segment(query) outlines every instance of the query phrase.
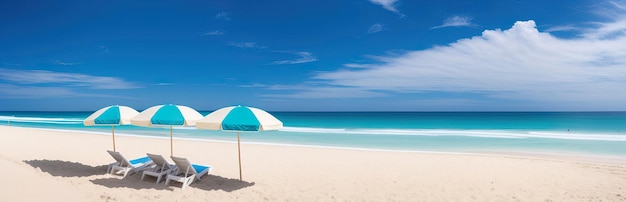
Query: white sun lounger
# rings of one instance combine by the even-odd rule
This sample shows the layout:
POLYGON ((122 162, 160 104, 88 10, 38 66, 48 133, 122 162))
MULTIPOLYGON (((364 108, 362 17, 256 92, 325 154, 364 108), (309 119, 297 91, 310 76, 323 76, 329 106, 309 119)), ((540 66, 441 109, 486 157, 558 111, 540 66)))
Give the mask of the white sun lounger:
POLYGON ((152 165, 152 162, 148 156, 131 160, 127 160, 120 152, 116 152, 108 150, 108 152, 117 162, 109 165, 110 168, 109 173, 112 174, 121 174, 125 178, 131 171, 134 173, 138 173, 152 165))
POLYGON ((176 181, 182 183, 182 189, 183 189, 193 183, 194 179, 200 180, 201 177, 209 173, 212 167, 204 165, 192 164, 189 160, 185 158, 171 156, 172 160, 173 160, 177 167, 177 171, 167 175, 166 183, 164 184, 168 185, 171 180, 176 181))
POLYGON ((160 155, 147 153, 147 156, 151 159, 155 166, 152 167, 145 170, 143 170, 142 179, 141 177, 142 181, 146 175, 153 176, 157 178, 156 183, 158 184, 163 176, 164 176, 172 172, 176 169, 176 166, 172 164, 169 164, 166 159, 162 156, 160 155))

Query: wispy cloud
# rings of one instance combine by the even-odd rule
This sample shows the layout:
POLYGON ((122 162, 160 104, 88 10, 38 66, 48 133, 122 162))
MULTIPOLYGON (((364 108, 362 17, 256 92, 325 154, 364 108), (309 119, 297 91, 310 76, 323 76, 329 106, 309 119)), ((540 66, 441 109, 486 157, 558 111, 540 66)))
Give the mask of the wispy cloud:
POLYGON ((593 23, 595 26, 591 28, 586 28, 585 33, 582 33, 584 37, 592 39, 608 39, 622 36, 626 34, 626 1, 611 1, 606 5, 602 6, 600 9, 596 10, 596 13, 612 20, 608 22, 601 22, 593 23))
POLYGON ((373 66, 369 64, 360 64, 354 63, 350 63, 348 64, 344 64, 345 67, 354 68, 369 68, 373 66))
POLYGON ((227 44, 236 47, 246 49, 264 49, 268 47, 262 46, 257 44, 257 42, 227 42, 227 44))
POLYGON ((278 52, 288 53, 299 56, 300 58, 289 60, 285 60, 275 61, 271 63, 277 65, 290 64, 296 64, 314 62, 318 60, 318 59, 309 52, 300 52, 282 51, 275 51, 278 52))
POLYGON ((393 12, 401 16, 402 17, 405 15, 401 13, 397 10, 396 6, 396 2, 397 4, 398 0, 369 0, 371 3, 380 5, 385 9, 393 12))
POLYGON ((228 21, 232 20, 230 16, 230 13, 226 12, 222 12, 218 13, 215 17, 217 19, 221 20, 228 21))
POLYGON ((288 90, 291 91, 296 91, 292 93, 280 94, 270 94, 262 95, 263 97, 280 98, 307 99, 316 99, 339 98, 362 98, 383 97, 387 96, 386 94, 372 91, 365 89, 361 89, 350 87, 331 87, 315 86, 317 87, 305 86, 296 87, 290 86, 271 86, 270 89, 282 91, 288 90))
POLYGON ((443 24, 429 28, 432 29, 436 29, 448 27, 458 27, 477 26, 471 22, 472 18, 471 17, 463 16, 453 16, 448 18, 443 21, 443 24))
POLYGON ((555 32, 572 31, 579 31, 580 29, 580 28, 575 26, 569 25, 563 25, 559 26, 556 26, 550 27, 545 30, 545 32, 555 32))
POLYGON ((215 31, 211 31, 203 33, 202 36, 211 36, 222 35, 225 33, 221 31, 217 31, 217 30, 215 31))
POLYGON ((613 5, 616 8, 620 10, 626 10, 626 2, 619 2, 613 1, 609 1, 609 3, 613 5))
POLYGON ((258 83, 251 83, 253 84, 239 85, 239 87, 250 88, 254 88, 267 87, 267 85, 258 83))
POLYGON ((107 48, 109 47, 103 46, 97 46, 98 50, 99 48, 100 54, 105 54, 110 52, 111 51, 107 48))
POLYGON ((81 97, 113 98, 128 99, 139 99, 136 97, 132 97, 115 95, 107 94, 83 93, 75 91, 75 89, 64 87, 56 87, 34 86, 25 86, 10 84, 0 84, 0 97, 10 99, 32 99, 47 98, 70 97, 72 98, 81 97))
POLYGON ((56 60, 58 61, 54 61, 54 64, 62 65, 67 66, 72 66, 82 64, 82 62, 66 62, 60 61, 56 60))
POLYGON ((0 95, 5 98, 36 98, 49 97, 72 96, 77 95, 77 93, 67 88, 57 87, 46 87, 26 86, 22 86, 11 84, 0 84, 0 95))
POLYGON ((378 23, 373 25, 369 28, 368 33, 375 33, 379 32, 384 31, 384 26, 382 24, 378 24, 378 23))
POLYGON ((87 75, 88 74, 71 73, 55 72, 43 70, 24 70, 0 68, 0 80, 11 82, 15 84, 58 84, 68 86, 74 86, 85 87, 93 89, 126 89, 139 88, 140 86, 134 83, 126 81, 120 78, 114 77, 107 77, 87 75))

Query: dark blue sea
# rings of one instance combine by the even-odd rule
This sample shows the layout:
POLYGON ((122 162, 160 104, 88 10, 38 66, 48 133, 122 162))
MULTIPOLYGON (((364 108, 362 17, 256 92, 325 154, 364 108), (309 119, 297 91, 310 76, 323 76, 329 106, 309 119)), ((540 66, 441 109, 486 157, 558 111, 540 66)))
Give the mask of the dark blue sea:
MULTIPOLYGON (((331 147, 385 150, 454 152, 532 152, 566 154, 580 154, 626 156, 626 112, 270 112, 284 123, 284 128, 278 131, 270 131, 242 133, 242 143, 253 143, 331 147)), ((94 133, 111 134, 111 127, 103 126, 83 126, 82 121, 93 112, 0 112, 0 124, 8 124, 16 126, 65 130, 74 130, 85 131, 86 136, 94 133)), ((236 133, 202 130, 191 127, 174 127, 174 138, 202 139, 216 141, 236 141, 236 133)), ((131 135, 169 138, 169 128, 151 128, 128 125, 115 126, 116 135, 131 135)), ((200 112, 205 115, 211 112, 200 112)))

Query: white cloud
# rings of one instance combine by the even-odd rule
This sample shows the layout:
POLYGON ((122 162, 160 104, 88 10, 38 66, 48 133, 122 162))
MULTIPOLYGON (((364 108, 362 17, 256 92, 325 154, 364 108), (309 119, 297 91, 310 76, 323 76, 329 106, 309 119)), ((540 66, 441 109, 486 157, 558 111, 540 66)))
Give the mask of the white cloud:
POLYGON ((369 28, 368 33, 376 33, 384 30, 384 26, 381 24, 375 24, 373 25, 369 28))
POLYGON ((579 31, 580 29, 580 28, 575 26, 569 25, 563 25, 561 26, 557 26, 551 27, 543 31, 548 32, 555 32, 572 31, 579 31))
POLYGON ((448 27, 454 27, 473 26, 477 26, 472 23, 471 22, 472 18, 471 17, 461 16, 454 16, 448 18, 443 21, 443 24, 436 26, 430 28, 432 29, 436 29, 448 27))
POLYGON ((595 39, 608 39, 616 37, 620 37, 626 34, 626 19, 614 22, 600 23, 596 23, 597 27, 600 27, 596 29, 592 29, 586 30, 588 31, 582 35, 586 37, 586 38, 595 39))
POLYGON ((124 89, 139 88, 139 85, 124 80, 120 78, 112 77, 106 77, 86 75, 87 74, 71 73, 55 72, 43 70, 28 70, 8 69, 0 68, 0 79, 18 84, 61 84, 75 86, 82 86, 94 89, 124 89))
POLYGON ((249 49, 253 48, 258 49, 262 49, 266 48, 265 46, 261 46, 259 45, 255 42, 228 42, 227 44, 232 46, 245 49, 249 49))
POLYGON ((222 12, 218 13, 215 17, 216 19, 225 20, 223 21, 228 21, 233 20, 230 17, 230 13, 226 12, 222 12))
POLYGON ((344 64, 345 67, 354 68, 368 68, 373 66, 369 64, 363 64, 351 63, 347 63, 349 64, 344 64))
POLYGON ((364 89, 362 89, 347 87, 287 87, 274 86, 269 89, 280 90, 299 90, 295 93, 283 94, 276 94, 262 95, 266 97, 281 98, 308 99, 315 99, 338 98, 361 98, 382 97, 386 96, 384 93, 374 92, 364 89))
POLYGON ((299 56, 300 58, 290 60, 286 60, 276 61, 272 62, 272 64, 280 65, 285 64, 296 64, 314 62, 318 60, 318 59, 309 52, 301 52, 281 51, 275 51, 277 52, 281 52, 293 54, 299 56))
POLYGON ((78 94, 69 89, 60 87, 44 87, 22 86, 10 84, 0 84, 0 95, 5 98, 35 98, 50 97, 69 96, 73 96, 78 94))
POLYGON ((626 10, 626 3, 622 2, 609 1, 610 4, 614 7, 618 9, 623 11, 626 10))
POLYGON ((601 32, 608 29, 617 34, 609 38, 590 38, 560 39, 548 33, 538 31, 534 21, 518 21, 508 30, 486 30, 479 36, 459 40, 446 46, 440 46, 424 50, 410 51, 400 55, 381 57, 377 64, 349 64, 343 69, 315 74, 312 81, 319 82, 290 95, 302 98, 308 96, 312 98, 324 97, 323 92, 329 92, 326 97, 346 98, 356 95, 366 95, 377 96, 398 94, 443 93, 456 94, 454 93, 474 94, 481 99, 509 100, 519 102, 549 103, 553 106, 569 106, 588 109, 625 109, 626 97, 626 40, 625 28, 617 29, 611 26, 625 22, 603 23, 590 32, 601 32))
POLYGON ((82 93, 75 91, 75 89, 63 87, 54 87, 32 86, 23 86, 11 84, 0 84, 0 98, 15 99, 31 99, 61 97, 69 97, 73 98, 80 97, 89 97, 110 98, 133 99, 138 99, 135 97, 130 97, 114 95, 104 94, 82 93))
POLYGON ((610 1, 606 2, 599 2, 599 8, 593 11, 598 15, 612 20, 608 22, 600 22, 592 23, 596 26, 592 28, 586 28, 583 34, 584 37, 591 39, 609 39, 615 37, 619 37, 626 34, 626 1, 610 1))
POLYGON ((267 85, 258 83, 253 83, 251 84, 243 85, 239 85, 239 87, 250 88, 254 88, 267 87, 267 85))
POLYGON ((212 36, 221 35, 225 34, 221 31, 211 31, 207 32, 201 35, 206 36, 212 36))
POLYGON ((99 53, 101 54, 105 54, 110 52, 111 51, 107 48, 109 47, 103 46, 97 46, 98 50, 99 48, 99 53))
POLYGON ((398 14, 402 16, 405 16, 399 12, 396 7, 396 5, 395 5, 398 0, 369 0, 371 3, 380 5, 385 9, 393 12, 398 14))
POLYGON ((82 62, 67 62, 59 61, 55 61, 54 63, 59 65, 68 66, 72 66, 82 64, 82 62))

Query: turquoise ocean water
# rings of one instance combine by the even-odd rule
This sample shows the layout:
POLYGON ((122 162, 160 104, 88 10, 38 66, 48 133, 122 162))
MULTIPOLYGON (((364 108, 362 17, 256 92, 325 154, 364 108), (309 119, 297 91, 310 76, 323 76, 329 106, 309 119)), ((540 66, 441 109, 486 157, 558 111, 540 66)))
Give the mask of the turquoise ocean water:
MULTIPOLYGON (((242 133, 242 142, 296 145, 391 150, 452 152, 531 152, 626 156, 626 112, 272 112, 285 126, 282 130, 276 131, 252 132, 242 133)), ((88 131, 110 135, 111 127, 103 126, 83 126, 81 121, 93 112, 0 112, 0 124, 8 124, 9 120, 12 126, 88 131)), ((225 141, 236 141, 236 133, 202 130, 193 128, 175 127, 173 137, 225 141)), ((165 128, 152 128, 125 125, 116 127, 116 135, 134 135, 160 137, 169 137, 169 130, 165 128)), ((210 112, 201 112, 204 116, 210 112)))

